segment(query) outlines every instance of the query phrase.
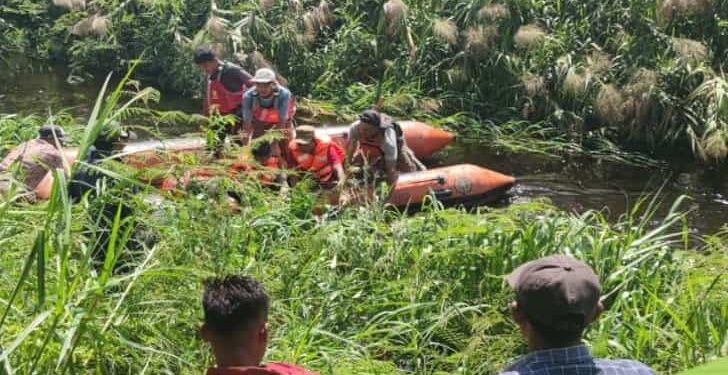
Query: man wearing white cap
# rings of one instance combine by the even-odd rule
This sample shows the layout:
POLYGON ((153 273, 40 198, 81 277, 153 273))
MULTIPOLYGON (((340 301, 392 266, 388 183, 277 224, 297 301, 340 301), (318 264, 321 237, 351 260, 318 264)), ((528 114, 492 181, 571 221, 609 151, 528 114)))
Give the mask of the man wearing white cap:
POLYGON ((261 136, 271 129, 277 129, 284 132, 286 139, 274 145, 274 153, 280 154, 285 148, 287 144, 293 137, 292 119, 295 112, 295 101, 290 91, 278 83, 275 72, 267 67, 257 70, 251 81, 256 85, 244 93, 243 100, 243 137, 247 140, 261 136))

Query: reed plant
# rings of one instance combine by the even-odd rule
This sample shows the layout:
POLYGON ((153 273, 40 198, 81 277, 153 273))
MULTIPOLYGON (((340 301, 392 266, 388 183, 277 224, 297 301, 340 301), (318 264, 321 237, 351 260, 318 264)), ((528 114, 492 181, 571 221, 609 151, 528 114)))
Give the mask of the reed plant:
MULTIPOLYGON (((2 373, 198 373, 213 363, 208 348, 199 338, 201 281, 206 277, 230 273, 251 274, 265 283, 273 298, 271 325, 273 334, 268 358, 302 363, 325 374, 493 374, 527 348, 506 308, 512 296, 502 278, 521 263, 548 254, 571 254, 593 265, 603 282, 606 313, 587 333, 586 340, 598 356, 635 358, 668 375, 720 355, 728 336, 728 292, 725 275, 727 237, 721 232, 703 240, 690 235, 683 210, 685 198, 678 199, 665 214, 659 214, 660 195, 643 198, 621 217, 610 222, 603 211, 589 211, 579 215, 561 212, 544 202, 511 205, 502 209, 445 209, 429 200, 418 215, 410 216, 379 203, 313 214, 318 200, 302 186, 294 188, 286 200, 250 181, 234 183, 225 179, 190 194, 160 196, 156 189, 140 185, 136 196, 112 183, 74 204, 67 196, 65 176, 57 173, 50 201, 35 205, 4 200, 0 207, 0 368, 2 373), (123 195, 134 214, 123 218, 120 204, 110 223, 102 224, 94 204, 117 201, 123 195), (92 256, 103 229, 111 233, 102 258, 92 256), (241 197, 238 211, 232 214, 226 200, 229 190, 241 197)), ((134 103, 122 100, 123 84, 107 93, 104 87, 88 122, 79 132, 78 147, 86 151, 97 136, 134 103)), ((97 168, 111 177, 132 180, 134 176, 107 163, 97 168)))

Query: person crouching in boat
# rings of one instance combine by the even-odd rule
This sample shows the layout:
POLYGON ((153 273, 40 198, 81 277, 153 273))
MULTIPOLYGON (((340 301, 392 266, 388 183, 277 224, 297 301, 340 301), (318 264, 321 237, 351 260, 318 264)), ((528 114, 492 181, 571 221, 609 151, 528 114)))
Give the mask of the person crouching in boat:
POLYGON ((252 86, 251 75, 241 67, 229 62, 220 60, 210 47, 201 47, 194 51, 194 62, 206 75, 206 94, 204 102, 204 112, 208 117, 215 114, 224 115, 234 115, 238 121, 232 126, 223 126, 216 130, 217 143, 214 149, 215 157, 220 157, 227 135, 232 137, 237 136, 236 142, 243 143, 239 133, 242 129, 242 109, 241 105, 244 92, 252 86))
POLYGON ((50 191, 39 191, 45 180, 52 180, 52 171, 58 169, 68 170, 64 165, 61 147, 63 143, 65 134, 62 128, 54 125, 46 125, 39 128, 38 138, 19 144, 7 154, 0 164, 0 195, 14 189, 32 201, 36 198, 48 198, 50 191), (20 184, 14 184, 15 179, 13 171, 17 171, 20 184))
MULTIPOLYGON (((289 142, 288 149, 291 167, 300 171, 311 174, 320 188, 325 189, 342 188, 345 182, 344 167, 343 168, 344 156, 344 150, 327 136, 323 135, 317 135, 314 127, 306 125, 296 128, 296 138, 289 142)), ((297 177, 293 176, 292 182, 297 182, 297 177)))
POLYGON ((253 149, 253 157, 257 165, 254 167, 248 166, 244 167, 247 172, 257 173, 258 179, 262 185, 275 188, 280 188, 281 192, 288 192, 288 181, 283 171, 285 164, 281 158, 273 154, 272 148, 270 142, 262 142, 253 149))
POLYGON ((425 170, 425 166, 417 159, 405 141, 401 127, 388 116, 374 110, 368 110, 359 115, 359 119, 350 127, 348 136, 349 142, 346 154, 346 162, 360 168, 365 177, 373 176, 375 180, 383 175, 390 186, 395 185, 400 173, 404 173, 425 170))
POLYGON ((284 133, 285 139, 273 144, 273 155, 283 155, 288 142, 294 138, 294 131, 292 123, 296 108, 294 98, 289 90, 278 82, 274 71, 267 68, 257 69, 255 76, 250 80, 256 85, 244 93, 242 106, 244 123, 243 128, 244 141, 246 145, 251 139, 260 137, 272 129, 280 130, 284 133))

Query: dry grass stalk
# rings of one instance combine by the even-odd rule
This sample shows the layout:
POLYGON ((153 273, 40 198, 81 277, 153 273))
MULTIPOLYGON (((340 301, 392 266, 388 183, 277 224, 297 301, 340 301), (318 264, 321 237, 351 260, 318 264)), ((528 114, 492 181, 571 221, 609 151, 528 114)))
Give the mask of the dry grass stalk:
POLYGON ((658 83, 658 76, 655 71, 642 68, 630 79, 630 83, 625 88, 625 93, 628 97, 625 106, 625 113, 626 119, 630 119, 639 124, 643 124, 648 120, 655 103, 653 95, 655 89, 658 83))
POLYGON ((522 78, 522 83, 524 90, 526 94, 529 98, 533 98, 544 95, 546 92, 546 88, 545 79, 539 75, 529 74, 522 78))
POLYGON ((103 36, 107 33, 108 29, 111 25, 111 21, 105 16, 101 16, 97 14, 92 16, 91 25, 91 31, 97 35, 103 36))
POLYGON ((562 87, 565 92, 571 95, 576 97, 581 96, 585 94, 588 88, 589 83, 589 79, 584 75, 576 72, 575 68, 570 68, 567 73, 562 84, 562 87))
POLYGON ((71 10, 76 10, 84 8, 86 4, 86 0, 53 0, 53 4, 56 6, 65 8, 71 10))
POLYGON ((293 11, 294 13, 298 13, 302 11, 303 9, 303 4, 301 0, 289 0, 288 2, 289 8, 289 10, 293 11))
POLYGON ((224 40, 228 33, 228 21, 225 19, 214 15, 214 14, 209 17, 205 26, 206 31, 216 40, 224 40))
POLYGON ((318 34, 319 30, 319 24, 318 17, 311 11, 304 13, 302 20, 304 28, 304 40, 309 42, 313 42, 316 38, 318 34))
POLYGON ((477 57, 481 57, 487 54, 496 42, 498 35, 498 31, 496 27, 492 26, 474 26, 465 31, 465 37, 466 43, 465 48, 470 54, 477 57))
POLYGON ((613 66, 613 61, 610 55, 604 52, 597 50, 595 50, 588 56, 589 70, 592 73, 597 75, 605 73, 613 66))
POLYGON ((325 0, 322 0, 319 4, 314 11, 318 21, 319 27, 322 28, 332 25, 334 21, 334 16, 329 3, 325 0))
POLYGON ((697 64, 706 61, 708 54, 708 48, 702 43, 695 40, 684 38, 672 38, 672 48, 679 56, 681 60, 689 63, 693 63, 697 64))
POLYGON ((459 67, 455 67, 450 69, 445 72, 449 80, 453 85, 460 86, 467 82, 467 78, 466 74, 463 69, 459 67))
POLYGON ((436 114, 440 109, 443 103, 439 100, 434 98, 425 98, 418 101, 418 105, 419 109, 429 114, 436 114))
POLYGON ((262 68, 271 68, 272 64, 268 61, 262 53, 258 51, 255 51, 248 56, 250 64, 255 70, 262 68))
POLYGON ((615 126, 623 123, 627 117, 625 112, 629 111, 628 107, 629 105, 623 94, 615 85, 607 84, 602 87, 596 99, 595 106, 596 113, 606 122, 610 125, 615 126))
POLYGON ((457 44, 458 38, 458 29, 455 23, 448 19, 436 19, 433 24, 433 33, 438 39, 451 45, 457 44))
POLYGON ((74 25, 71 30, 71 35, 83 36, 92 35, 104 36, 107 32, 112 22, 105 16, 95 14, 81 20, 74 25))
POLYGON ((480 9, 478 13, 479 19, 486 21, 494 21, 504 19, 510 17, 510 12, 507 6, 503 4, 495 3, 491 3, 491 4, 484 6, 480 9))
POLYGON ((386 23, 386 30, 388 35, 393 36, 400 32, 408 11, 407 5, 401 0, 388 0, 383 6, 386 23))
POLYGON ((514 41, 517 47, 524 49, 530 49, 534 47, 538 44, 545 38, 546 34, 539 26, 532 24, 526 25, 520 27, 514 36, 514 41))
POLYGON ((714 2, 713 0, 665 0, 660 7, 659 10, 660 21, 667 23, 678 17, 698 17, 713 14, 714 2))
POLYGON ((728 155, 728 131, 720 130, 716 130, 702 140, 702 147, 701 147, 706 158, 711 158, 718 162, 724 161, 728 155))
POLYGON ((277 0, 260 0, 259 2, 261 9, 265 11, 269 11, 275 5, 276 1, 277 0))

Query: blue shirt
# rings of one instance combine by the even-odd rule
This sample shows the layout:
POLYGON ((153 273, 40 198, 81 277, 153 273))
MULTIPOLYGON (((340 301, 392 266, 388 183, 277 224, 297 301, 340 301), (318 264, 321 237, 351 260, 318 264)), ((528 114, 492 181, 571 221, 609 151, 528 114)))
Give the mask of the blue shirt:
POLYGON ((537 351, 527 354, 505 369, 500 375, 655 375, 654 371, 640 362, 632 360, 616 360, 594 359, 584 344, 570 347, 537 351))
POLYGON ((256 97, 259 101, 259 105, 264 108, 270 108, 274 106, 274 99, 277 99, 277 106, 280 118, 283 119, 288 120, 288 112, 289 102, 291 95, 290 91, 285 87, 278 85, 278 95, 273 95, 270 97, 264 98, 259 95, 256 96, 257 92, 255 87, 249 89, 244 93, 242 102, 243 114, 243 120, 247 122, 252 120, 253 116, 252 114, 254 99, 256 97))

